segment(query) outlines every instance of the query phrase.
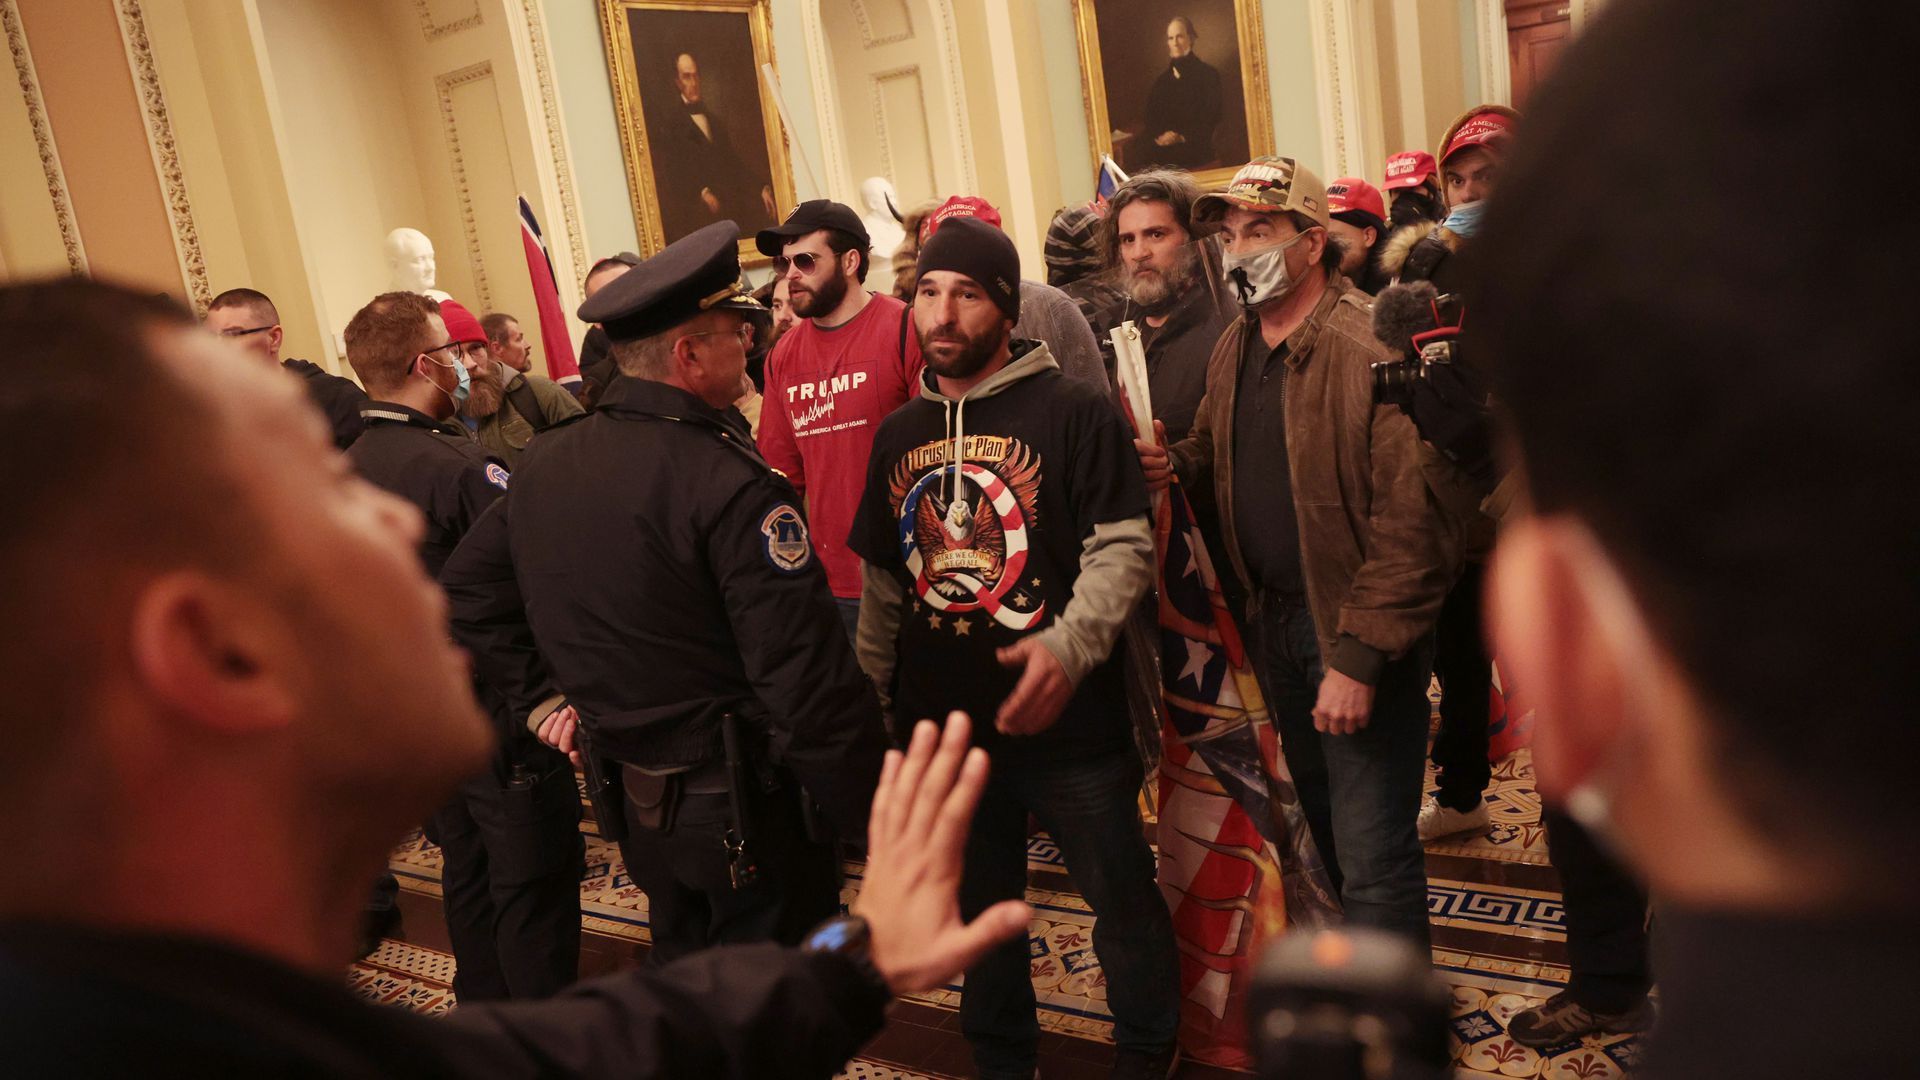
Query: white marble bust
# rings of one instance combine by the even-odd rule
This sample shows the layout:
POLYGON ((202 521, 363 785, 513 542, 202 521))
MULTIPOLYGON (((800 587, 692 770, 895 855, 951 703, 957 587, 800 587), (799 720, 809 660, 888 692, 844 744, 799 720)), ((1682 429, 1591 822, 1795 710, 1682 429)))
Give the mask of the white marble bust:
POLYGON ((904 229, 895 215, 898 205, 898 197, 892 184, 885 177, 872 176, 861 183, 860 192, 862 205, 861 220, 869 235, 872 255, 870 259, 866 283, 885 292, 891 292, 893 274, 891 257, 905 239, 904 229))
POLYGON ((450 294, 435 288, 436 266, 434 249, 429 237, 414 228, 403 227, 392 230, 384 242, 390 273, 389 291, 417 292, 438 301, 451 299, 450 294))

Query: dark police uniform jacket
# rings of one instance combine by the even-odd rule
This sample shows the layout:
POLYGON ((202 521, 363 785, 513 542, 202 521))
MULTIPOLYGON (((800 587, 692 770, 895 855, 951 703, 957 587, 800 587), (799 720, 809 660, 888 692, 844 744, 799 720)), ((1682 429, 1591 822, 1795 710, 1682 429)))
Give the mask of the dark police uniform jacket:
POLYGON ((347 451, 362 477, 417 506, 426 517, 426 532, 420 551, 429 574, 437 576, 452 551, 484 511, 507 490, 510 475, 504 464, 481 447, 458 421, 438 421, 407 406, 389 402, 369 401, 360 412, 366 429, 347 451))
POLYGON ((791 486, 761 458, 738 414, 714 410, 686 392, 663 383, 618 376, 591 415, 549 429, 522 454, 510 494, 485 514, 440 575, 453 603, 455 636, 523 716, 544 701, 545 667, 579 713, 598 755, 662 771, 708 764, 721 755, 721 717, 732 712, 766 733, 765 757, 790 769, 844 837, 862 837, 885 745, 877 698, 853 658, 791 486))
MULTIPOLYGON (((346 452, 364 478, 415 505, 427 519, 419 553, 429 574, 437 577, 451 554, 484 512, 506 493, 510 474, 503 464, 479 445, 458 421, 438 421, 403 404, 370 400, 362 409, 365 430, 346 452)), ((476 678, 474 687, 481 703, 500 728, 506 744, 529 749, 534 742, 529 732, 507 712, 507 700, 493 683, 476 678)), ((553 692, 551 684, 541 684, 535 691, 553 692)))

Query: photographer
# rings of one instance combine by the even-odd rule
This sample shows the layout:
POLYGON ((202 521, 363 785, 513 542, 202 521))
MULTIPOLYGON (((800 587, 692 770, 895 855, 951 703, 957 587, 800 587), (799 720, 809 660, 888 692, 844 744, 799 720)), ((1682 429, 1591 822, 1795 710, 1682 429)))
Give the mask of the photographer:
MULTIPOLYGON (((1444 603, 1437 625, 1434 671, 1442 686, 1439 729, 1431 748, 1439 789, 1423 801, 1419 828, 1423 842, 1489 828, 1490 820, 1483 793, 1491 779, 1489 725, 1492 670, 1482 613, 1488 553, 1507 492, 1519 484, 1505 477, 1495 454, 1493 416, 1482 358, 1475 355, 1467 325, 1484 331, 1483 315, 1471 320, 1459 294, 1442 295, 1427 281, 1394 285, 1381 294, 1374 309, 1375 333, 1402 356, 1398 364, 1376 365, 1376 395, 1401 407, 1446 461, 1429 462, 1428 480, 1439 499, 1464 523, 1462 572, 1444 603)), ((1570 978, 1567 990, 1514 1016, 1507 1027, 1515 1041, 1534 1048, 1554 1047, 1587 1035, 1638 1032, 1651 1024, 1644 890, 1555 800, 1542 807, 1549 858, 1561 878, 1566 915, 1570 978)), ((1502 123, 1477 124, 1471 112, 1449 130, 1444 158, 1449 196, 1479 203, 1492 194, 1506 140, 1502 123)), ((1421 269, 1479 289, 1481 295, 1505 286, 1473 248, 1456 259, 1462 239, 1442 227, 1420 242, 1430 246, 1421 269)), ((1489 114, 1505 121, 1505 110, 1489 114)))

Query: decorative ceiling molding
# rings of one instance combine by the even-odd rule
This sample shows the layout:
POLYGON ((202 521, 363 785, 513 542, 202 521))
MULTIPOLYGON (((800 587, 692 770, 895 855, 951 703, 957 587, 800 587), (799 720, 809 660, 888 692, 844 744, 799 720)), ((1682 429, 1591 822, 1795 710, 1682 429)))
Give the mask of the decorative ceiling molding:
POLYGON ((1352 0, 1323 0, 1309 9, 1316 68, 1316 93, 1322 119, 1322 166, 1325 176, 1359 175, 1364 154, 1364 119, 1361 114, 1361 95, 1352 83, 1358 63, 1355 48, 1354 10, 1352 0))
POLYGON ((480 247, 476 215, 460 142, 452 92, 458 86, 493 79, 492 62, 484 61, 436 76, 435 83, 443 129, 450 158, 450 171, 456 192, 468 257, 481 310, 488 311, 494 308, 480 247))
POLYGON ((70 269, 77 276, 88 272, 88 264, 63 170, 22 23, 14 0, 0 0, 0 24, 4 24, 5 33, 70 269))
POLYGON ((861 31, 864 48, 871 49, 910 40, 914 37, 910 7, 901 0, 885 0, 898 6, 902 28, 896 32, 876 37, 866 5, 874 0, 848 0, 861 31))
POLYGON ((1475 0, 1476 34, 1481 102, 1505 105, 1511 105, 1511 80, 1508 32, 1503 0, 1475 0))
POLYGON ((943 80, 953 105, 954 129, 958 145, 958 159, 961 171, 959 190, 972 192, 980 189, 971 144, 971 127, 968 100, 962 78, 957 29, 951 0, 927 0, 933 11, 935 32, 944 52, 943 80))
POLYGON ((414 4, 425 40, 431 42, 456 32, 479 27, 483 21, 480 5, 475 2, 473 14, 445 23, 435 23, 429 0, 414 0, 414 4))
MULTIPOLYGON (((890 139, 891 126, 886 113, 884 96, 886 83, 909 79, 913 80, 914 92, 919 99, 923 123, 925 114, 924 91, 921 86, 920 67, 916 64, 869 74, 872 115, 884 174, 890 183, 898 184, 898 176, 890 139)), ((926 162, 928 174, 932 174, 931 162, 926 162)))
POLYGON ((521 0, 528 31, 536 81, 550 154, 561 204, 561 211, 574 273, 583 292, 585 276, 590 265, 587 258, 581 212, 576 195, 570 155, 567 150, 563 120, 560 114, 559 98, 554 81, 542 14, 535 0, 521 0))
MULTIPOLYGON (((825 34, 821 0, 804 0, 801 22, 819 132, 823 174, 815 179, 823 188, 814 195, 834 199, 848 205, 856 205, 855 191, 848 166, 848 157, 840 135, 840 112, 834 74, 825 34)), ((806 151, 798 142, 797 133, 788 132, 795 153, 804 156, 806 151)))
POLYGON ((213 298, 177 146, 154 57, 138 0, 118 0, 116 7, 120 32, 140 102, 149 149, 163 192, 165 206, 184 283, 196 315, 204 315, 213 298))

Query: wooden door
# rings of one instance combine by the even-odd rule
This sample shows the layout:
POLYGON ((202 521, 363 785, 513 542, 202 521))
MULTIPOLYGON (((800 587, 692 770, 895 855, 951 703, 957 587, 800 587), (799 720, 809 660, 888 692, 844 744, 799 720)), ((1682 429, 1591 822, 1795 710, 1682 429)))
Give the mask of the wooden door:
POLYGON ((1548 76, 1571 37, 1571 6, 1568 0, 1507 0, 1506 7, 1510 61, 1511 101, 1514 108, 1522 108, 1532 89, 1548 76))

